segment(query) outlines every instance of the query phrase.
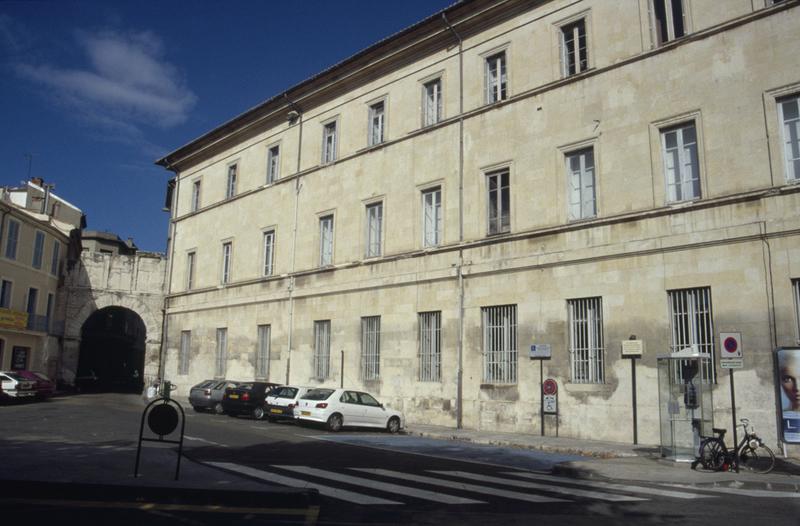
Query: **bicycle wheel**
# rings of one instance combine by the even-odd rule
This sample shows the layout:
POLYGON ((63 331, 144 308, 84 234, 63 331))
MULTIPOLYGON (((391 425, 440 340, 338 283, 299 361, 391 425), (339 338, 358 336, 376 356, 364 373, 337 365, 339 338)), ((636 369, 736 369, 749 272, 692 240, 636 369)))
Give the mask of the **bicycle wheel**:
POLYGON ((725 447, 722 441, 719 438, 713 437, 705 440, 700 448, 699 457, 700 463, 704 469, 708 470, 717 471, 721 470, 725 462, 725 447))
POLYGON ((749 444, 742 447, 739 453, 739 467, 751 472, 763 474, 768 473, 774 468, 775 460, 774 454, 771 449, 762 443, 758 442, 756 446, 749 444))

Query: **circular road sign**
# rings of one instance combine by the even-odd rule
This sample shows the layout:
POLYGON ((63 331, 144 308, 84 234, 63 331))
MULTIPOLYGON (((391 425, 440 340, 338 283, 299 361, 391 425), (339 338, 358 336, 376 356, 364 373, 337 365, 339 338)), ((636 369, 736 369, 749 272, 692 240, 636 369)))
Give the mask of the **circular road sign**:
POLYGON ((729 353, 733 354, 737 352, 738 348, 738 342, 736 338, 730 336, 725 339, 723 345, 725 350, 729 353))
POLYGON ((557 382, 553 379, 546 379, 543 383, 542 388, 543 394, 548 395, 555 395, 558 389, 557 386, 557 382))
POLYGON ((177 411, 173 406, 166 404, 155 406, 150 412, 147 419, 148 425, 152 432, 160 436, 170 435, 176 428, 179 420, 177 411))

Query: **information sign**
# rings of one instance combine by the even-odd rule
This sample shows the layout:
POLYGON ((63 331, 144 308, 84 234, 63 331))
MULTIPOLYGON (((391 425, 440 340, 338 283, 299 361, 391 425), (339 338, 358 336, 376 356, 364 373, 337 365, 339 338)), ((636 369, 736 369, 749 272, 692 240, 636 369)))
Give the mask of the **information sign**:
POLYGON ((544 414, 558 414, 557 407, 557 395, 553 394, 551 395, 544 395, 543 400, 543 410, 544 414))

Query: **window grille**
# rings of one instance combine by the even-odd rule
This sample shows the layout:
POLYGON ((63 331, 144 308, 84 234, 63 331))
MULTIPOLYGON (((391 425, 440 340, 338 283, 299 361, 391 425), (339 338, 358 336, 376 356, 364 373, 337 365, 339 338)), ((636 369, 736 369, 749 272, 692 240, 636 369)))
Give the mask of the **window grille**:
POLYGON ((380 316, 362 317, 362 335, 361 339, 362 355, 362 380, 374 380, 379 378, 380 374, 380 316))
POLYGON ((273 183, 280 177, 280 148, 278 144, 268 149, 267 174, 267 183, 273 183))
POLYGON ((566 161, 568 178, 569 198, 569 214, 570 220, 576 220, 594 217, 596 213, 596 204, 594 158, 592 147, 567 154, 566 161))
POLYGON ((784 147, 784 154, 786 166, 786 177, 788 181, 796 181, 800 180, 800 95, 795 95, 780 102, 779 107, 784 147))
POLYGON ((561 27, 561 45, 563 76, 567 77, 584 71, 588 69, 588 55, 585 20, 581 19, 565 26, 561 27))
MULTIPOLYGON (((668 292, 669 301, 671 328, 671 341, 670 352, 676 352, 689 347, 696 347, 699 353, 705 357, 701 359, 700 378, 705 382, 715 382, 714 357, 714 335, 711 296, 711 290, 707 287, 673 291, 668 292)), ((682 383, 681 370, 680 366, 675 372, 675 380, 682 383)))
POLYGON ((483 343, 483 352, 484 370, 483 381, 487 383, 503 383, 512 384, 517 382, 517 364, 516 305, 506 305, 508 306, 482 307, 483 343))
POLYGON ((227 328, 218 328, 216 332, 216 352, 215 375, 218 377, 224 377, 226 373, 227 357, 227 328))
POLYGON ((429 312, 419 313, 419 380, 436 382, 441 380, 441 312, 437 311, 435 312, 429 312))
POLYGON ((320 266, 325 266, 333 264, 333 237, 334 219, 332 215, 331 215, 320 218, 320 266))
POLYGON ((604 340, 603 331, 602 298, 591 298, 568 300, 569 326, 569 346, 571 370, 571 383, 604 383, 604 340))
POLYGON ((423 207, 423 247, 432 247, 437 246, 441 243, 442 227, 441 192, 441 188, 435 188, 422 193, 423 207))
POLYGON ((255 366, 255 376, 259 378, 268 378, 269 372, 269 357, 270 351, 271 329, 271 325, 258 325, 257 330, 257 342, 255 366))
POLYGON ((506 59, 505 52, 500 52, 485 59, 486 93, 486 100, 488 104, 507 99, 507 82, 506 59))
POLYGON ((178 368, 178 375, 186 375, 189 371, 189 363, 191 343, 191 331, 181 331, 181 337, 180 350, 178 368))
POLYGON ((490 235, 502 233, 510 231, 510 191, 509 172, 507 169, 487 174, 488 198, 488 234, 490 235))
POLYGON ((382 235, 382 203, 377 203, 367 206, 367 238, 366 257, 376 257, 381 255, 382 235))
POLYGON ((423 122, 424 126, 429 126, 437 123, 441 120, 442 114, 442 83, 441 79, 435 79, 423 85, 423 122))
POLYGON ((264 252, 263 250, 264 257, 263 276, 271 276, 273 273, 274 247, 275 241, 275 231, 266 231, 263 236, 264 252))
POLYGON ((694 122, 661 131, 668 200, 671 202, 688 200, 700 198, 700 179, 697 138, 694 122))
POLYGON ((330 340, 331 324, 330 320, 314 321, 314 339, 315 339, 313 368, 315 373, 315 378, 322 380, 329 378, 330 374, 330 340))

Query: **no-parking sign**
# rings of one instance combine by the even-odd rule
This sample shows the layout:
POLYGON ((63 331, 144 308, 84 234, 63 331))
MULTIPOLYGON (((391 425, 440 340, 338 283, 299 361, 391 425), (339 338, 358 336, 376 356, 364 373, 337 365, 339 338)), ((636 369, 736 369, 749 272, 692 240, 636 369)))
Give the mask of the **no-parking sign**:
POLYGON ((735 369, 742 368, 743 364, 743 357, 741 339, 741 333, 720 333, 720 364, 723 369, 735 369))

